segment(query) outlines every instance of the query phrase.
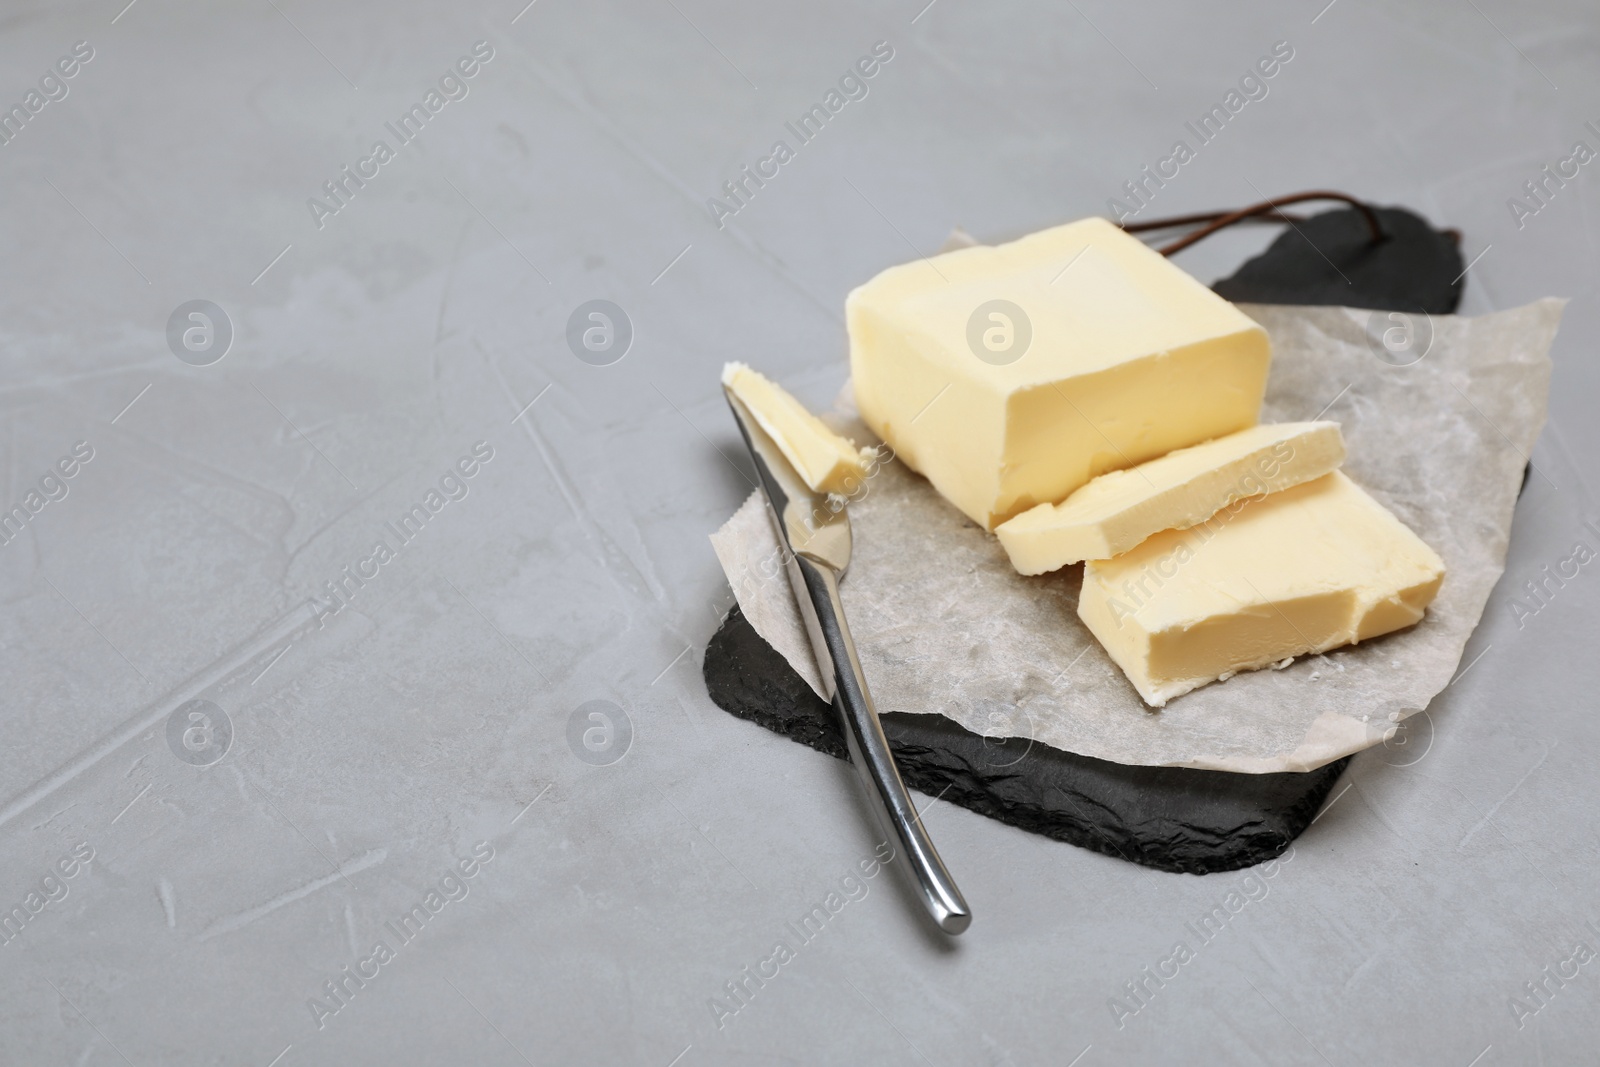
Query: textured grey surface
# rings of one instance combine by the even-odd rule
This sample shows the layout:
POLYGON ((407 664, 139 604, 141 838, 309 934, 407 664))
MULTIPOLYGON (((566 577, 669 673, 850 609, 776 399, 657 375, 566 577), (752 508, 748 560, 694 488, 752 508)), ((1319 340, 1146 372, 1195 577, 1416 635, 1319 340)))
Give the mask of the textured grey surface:
MULTIPOLYGON (((0 903, 27 918, 0 948, 0 1060, 24 1064, 675 1063, 1571 1063, 1593 1058, 1600 970, 1552 979, 1579 940, 1597 943, 1593 638, 1600 602, 1592 564, 1549 580, 1595 517, 1595 179, 1586 168, 1517 225, 1506 200, 1568 153, 1600 106, 1600 19, 1582 5, 1308 3, 1219 7, 939 3, 742 5, 700 1, 438 5, 12 3, 0 20, 0 100, 17 102, 80 39, 95 55, 0 151, 5 507, 18 502, 81 439, 95 455, 0 553, 5 744, 0 762, 0 903), (712 708, 695 666, 728 596, 705 537, 749 488, 721 456, 735 440, 714 381, 723 359, 759 362, 820 407, 844 377, 842 295, 878 267, 936 248, 953 222, 991 239, 1097 211, 1280 39, 1294 59, 1156 197, 1149 214, 1224 206, 1318 185, 1412 206, 1467 233, 1469 314, 1553 295, 1573 297, 1556 349, 1552 412, 1498 588, 1460 678, 1403 747, 1363 753, 1320 820, 1205 944, 1189 929, 1246 878, 1164 875, 1025 834, 934 801, 925 818, 977 915, 958 945, 929 937, 889 871, 858 881, 809 944, 787 931, 873 852, 851 771, 712 708), (881 39, 893 60, 720 231, 704 204, 881 39), (482 39, 494 58, 320 230, 305 204, 482 39), (495 453, 409 544, 319 629, 305 605, 483 440, 495 453), (597 297, 624 307, 637 333, 624 360, 601 368, 578 360, 563 340, 570 312, 597 297), (220 304, 236 330, 225 359, 193 368, 168 351, 167 317, 196 298, 220 304), (199 767, 166 722, 189 699, 211 700, 234 728, 223 758, 199 767), (568 737, 573 711, 599 699, 626 710, 632 748, 608 766, 568 737), (394 956, 320 1024, 308 1001, 383 939, 394 956), (783 938, 796 952, 720 1026, 710 1003, 783 938), (1181 940, 1193 956, 1143 1002, 1111 1003, 1181 940), (405 944, 384 925, 430 901, 439 911, 405 944), (1544 600, 1513 601, 1530 579, 1546 580, 1544 600)), ((1271 238, 1264 229, 1203 244, 1181 262, 1210 279, 1271 238)))

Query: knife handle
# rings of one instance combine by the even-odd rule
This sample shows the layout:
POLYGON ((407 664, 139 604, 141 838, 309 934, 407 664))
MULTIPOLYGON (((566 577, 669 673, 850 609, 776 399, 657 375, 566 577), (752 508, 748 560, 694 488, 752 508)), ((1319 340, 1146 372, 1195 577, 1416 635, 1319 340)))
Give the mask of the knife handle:
POLYGON ((839 591, 839 576, 832 568, 801 556, 794 557, 809 596, 801 599, 802 607, 812 607, 815 627, 807 626, 823 671, 832 668, 833 705, 839 713, 851 760, 864 782, 883 827, 899 842, 901 855, 907 858, 924 905, 938 926, 947 934, 959 934, 969 927, 972 914, 926 832, 916 808, 901 779, 871 697, 846 619, 839 591))

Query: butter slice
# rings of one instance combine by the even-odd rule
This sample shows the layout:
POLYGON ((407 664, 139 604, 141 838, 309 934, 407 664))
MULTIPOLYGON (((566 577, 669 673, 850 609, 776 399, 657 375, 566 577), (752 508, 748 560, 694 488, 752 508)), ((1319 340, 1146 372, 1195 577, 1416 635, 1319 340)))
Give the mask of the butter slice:
POLYGON ((1005 245, 959 249, 888 269, 853 291, 846 302, 853 385, 866 424, 954 505, 987 530, 1041 503, 1059 502, 1096 476, 1251 426, 1257 421, 1270 359, 1270 344, 1262 327, 1166 259, 1104 219, 1092 218, 1036 233, 1005 245), (1025 320, 986 306, 997 299, 1019 307, 1025 320), (987 348, 991 337, 1005 352, 987 348))
POLYGON ((1149 705, 1160 707, 1174 697, 1238 671, 1257 669, 1303 654, 1321 652, 1410 626, 1420 620, 1440 587, 1445 566, 1433 550, 1341 472, 1335 471, 1311 482, 1244 502, 1240 508, 1186 531, 1164 531, 1114 559, 1085 563, 1078 614, 1149 705))
POLYGON ((1157 532, 1194 526, 1239 500, 1284 490, 1336 470, 1345 458, 1345 447, 1338 423, 1323 421, 1258 426, 1171 453, 1128 470, 1100 475, 1059 504, 1042 504, 998 526, 995 531, 1018 573, 1038 575, 1086 559, 1107 559, 1129 550, 1157 532))
POLYGON ((852 443, 830 429, 782 387, 740 362, 731 362, 724 365, 722 381, 744 404, 764 431, 771 437, 810 489, 816 492, 848 494, 865 479, 864 458, 871 450, 858 450, 852 443))

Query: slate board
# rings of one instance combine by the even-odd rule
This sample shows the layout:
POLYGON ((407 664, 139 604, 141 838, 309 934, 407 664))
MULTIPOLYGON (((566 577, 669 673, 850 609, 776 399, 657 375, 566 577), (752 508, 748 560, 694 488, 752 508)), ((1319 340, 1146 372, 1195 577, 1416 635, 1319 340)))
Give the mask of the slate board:
POLYGON ((1374 243, 1363 217, 1351 207, 1319 214, 1286 228, 1262 254, 1246 262, 1233 275, 1214 284, 1214 291, 1235 303, 1337 305, 1430 314, 1452 314, 1457 308, 1466 283, 1457 232, 1436 230, 1424 218, 1402 208, 1372 206, 1387 239, 1374 243))
MULTIPOLYGON (((1253 775, 1208 770, 1128 766, 1063 751, 1022 739, 986 739, 941 716, 888 712, 880 718, 906 785, 1016 827, 1143 865, 1174 872, 1205 874, 1247 867, 1281 854, 1314 816, 1349 759, 1340 760, 1312 772, 1253 775)), ((711 640, 704 658, 704 675, 711 698, 724 710, 838 758, 848 758, 834 710, 817 696, 734 607, 711 640)))
MULTIPOLYGON (((1023 739, 986 739, 941 716, 889 713, 882 715, 885 732, 907 786, 1022 829, 1149 867, 1180 873, 1204 874, 1240 869, 1277 857, 1307 827, 1349 761, 1348 757, 1306 773, 1243 774, 1185 768, 1129 766, 1058 750, 1023 739)), ((1438 230, 1404 208, 1376 208, 1387 239, 1374 245, 1359 213, 1347 208, 1316 215, 1288 229, 1265 251, 1213 288, 1233 302, 1348 305, 1433 314, 1453 313, 1464 285, 1458 235, 1438 230)), ((703 672, 711 699, 728 712, 835 757, 848 759, 836 715, 734 607, 705 649, 703 672)))

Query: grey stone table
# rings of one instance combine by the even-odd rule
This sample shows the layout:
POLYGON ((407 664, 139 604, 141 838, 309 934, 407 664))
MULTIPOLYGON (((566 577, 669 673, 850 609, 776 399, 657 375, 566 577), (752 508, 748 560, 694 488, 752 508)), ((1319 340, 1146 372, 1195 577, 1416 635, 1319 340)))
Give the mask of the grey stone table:
MULTIPOLYGON (((645 2, 364 3, 17 0, 0 21, 0 183, 3 508, 21 507, 0 548, 5 742, 0 757, 0 1062, 22 1064, 671 1064, 1590 1063, 1600 1010, 1597 897, 1595 651, 1600 582, 1573 547, 1596 548, 1596 194, 1587 151, 1600 145, 1600 19, 1589 5, 1303 3, 1210 5, 645 2), (937 248, 953 223, 994 239, 1095 212, 1163 164, 1166 183, 1146 182, 1145 218, 1324 186, 1415 208, 1466 233, 1469 314, 1556 294, 1573 298, 1557 349, 1552 411, 1518 515, 1508 568, 1459 676, 1403 745, 1362 754, 1290 858, 1264 870, 1204 878, 1163 874, 1029 835, 932 800, 924 817, 977 915, 958 944, 931 938, 875 844, 849 768, 730 717, 708 703, 697 661, 730 596, 705 538, 748 491, 715 378, 724 359, 755 361, 822 405, 844 376, 843 294, 879 268, 937 248), (1203 143, 1188 127, 1217 106, 1228 116, 1203 143), (1278 48, 1272 78, 1246 77, 1278 48)), ((1271 238, 1265 227, 1214 239, 1179 260, 1209 280, 1271 238)))

